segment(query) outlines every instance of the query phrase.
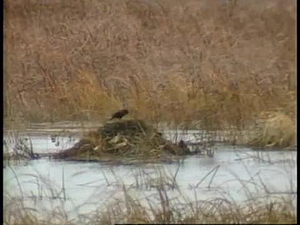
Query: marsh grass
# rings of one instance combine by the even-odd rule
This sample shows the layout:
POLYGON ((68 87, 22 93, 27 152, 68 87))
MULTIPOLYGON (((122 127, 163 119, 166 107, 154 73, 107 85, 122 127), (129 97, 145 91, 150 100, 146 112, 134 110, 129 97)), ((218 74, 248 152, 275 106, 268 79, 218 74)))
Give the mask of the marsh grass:
POLYGON ((257 133, 248 143, 250 145, 264 147, 285 147, 296 146, 296 127, 295 122, 291 118, 280 112, 274 113, 269 113, 266 119, 262 120, 259 131, 257 133))
MULTIPOLYGON (((115 1, 99 0, 83 1, 79 0, 67 1, 56 0, 49 3, 33 0, 4 1, 5 62, 4 91, 4 122, 7 129, 25 129, 29 122, 52 122, 65 120, 96 121, 105 122, 114 110, 126 107, 130 110, 130 119, 141 119, 156 125, 163 124, 176 130, 196 129, 227 132, 223 137, 230 143, 245 143, 263 147, 279 147, 294 146, 296 117, 296 21, 296 0, 257 1, 250 3, 246 1, 176 1, 171 0, 157 1, 115 1), (273 115, 267 119, 264 115, 265 111, 273 115)), ((176 175, 157 170, 158 179, 141 171, 135 175, 135 188, 148 188, 156 190, 157 203, 149 198, 145 201, 135 197, 119 178, 112 182, 108 180, 108 184, 117 184, 122 187, 123 201, 113 199, 88 215, 79 213, 75 219, 69 218, 64 207, 65 199, 60 197, 64 186, 55 187, 45 179, 32 176, 36 183, 38 196, 56 196, 61 203, 59 207, 44 210, 42 214, 35 209, 25 206, 24 194, 20 191, 20 199, 5 191, 4 214, 4 224, 112 224, 116 222, 143 223, 297 223, 296 205, 284 198, 269 199, 270 191, 265 187, 266 199, 260 201, 251 194, 246 204, 237 204, 229 196, 205 201, 198 200, 196 194, 192 200, 183 195, 176 184, 176 175), (169 189, 180 193, 181 199, 174 199, 170 194, 169 189)), ((213 182, 214 174, 218 172, 216 167, 204 180, 213 182)), ((197 135, 199 141, 206 140, 206 135, 197 135)), ((257 155, 251 155, 265 161, 270 161, 257 155)), ((258 185, 265 186, 262 181, 258 185)), ((18 141, 17 135, 14 142, 18 141)))
POLYGON ((5 137, 3 140, 3 159, 5 162, 5 164, 9 164, 12 160, 15 162, 19 162, 17 161, 22 160, 26 161, 30 159, 33 159, 36 155, 34 154, 33 147, 31 139, 25 136, 20 135, 18 131, 10 130, 12 131, 6 132, 5 137))
POLYGON ((70 2, 60 1, 45 3, 33 0, 24 1, 19 0, 5 2, 5 99, 5 120, 24 121, 96 120, 103 121, 108 118, 113 110, 128 107, 133 118, 148 120, 154 122, 166 122, 178 125, 193 126, 196 122, 204 128, 225 129, 232 126, 249 128, 260 112, 281 110, 293 119, 295 114, 296 88, 295 64, 296 60, 295 46, 296 2, 292 0, 258 1, 254 4, 250 4, 246 1, 183 1, 108 1, 104 0, 84 2, 79 0, 70 2))
MULTIPOLYGON (((176 180, 180 165, 178 165, 178 169, 172 173, 160 167, 153 167, 153 173, 146 172, 142 167, 132 172, 135 178, 131 185, 125 183, 112 168, 110 172, 112 175, 111 180, 107 182, 107 186, 115 186, 120 192, 119 197, 112 197, 104 203, 96 205, 96 209, 88 213, 81 214, 79 211, 75 218, 69 216, 64 203, 69 200, 65 198, 52 198, 61 203, 51 208, 37 209, 33 207, 28 207, 25 202, 26 194, 22 192, 21 184, 19 184, 20 192, 20 196, 14 196, 9 190, 5 190, 4 198, 4 224, 92 224, 141 223, 143 224, 154 223, 186 224, 191 223, 209 224, 220 223, 224 224, 233 223, 259 224, 263 223, 278 224, 285 224, 296 223, 297 217, 295 204, 292 199, 292 195, 298 194, 293 191, 284 193, 273 193, 262 180, 258 181, 252 177, 249 181, 241 180, 237 175, 235 179, 243 185, 241 191, 248 193, 247 200, 241 203, 237 203, 231 196, 216 197, 201 201, 195 190, 194 196, 185 196, 178 185, 176 180), (258 189, 264 186, 265 194, 256 196, 256 192, 248 188, 252 181, 258 189), (139 191, 145 193, 145 197, 137 197, 135 193, 139 191), (145 192, 150 190, 152 194, 147 196, 145 192), (272 194, 277 194, 277 197, 272 197, 272 194)), ((40 190, 43 185, 48 190, 57 190, 57 193, 64 186, 62 182, 61 188, 52 184, 48 178, 37 176, 31 176, 37 179, 36 185, 40 190)), ((50 191, 38 192, 41 195, 36 198, 53 196, 50 191)), ((84 204, 88 205, 93 203, 86 202, 84 204)), ((200 187, 194 186, 194 190, 200 187)), ((95 196, 90 196, 95 200, 95 196)))

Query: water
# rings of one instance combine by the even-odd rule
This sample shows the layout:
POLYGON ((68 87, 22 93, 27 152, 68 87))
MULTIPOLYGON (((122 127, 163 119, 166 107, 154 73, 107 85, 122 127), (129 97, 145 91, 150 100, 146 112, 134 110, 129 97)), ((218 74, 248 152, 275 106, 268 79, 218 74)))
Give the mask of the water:
MULTIPOLYGON (((165 181, 165 187, 172 200, 183 201, 183 195, 192 201, 199 200, 209 200, 221 198, 236 202, 242 202, 250 198, 283 197, 293 198, 296 202, 297 184, 297 164, 295 151, 254 151, 249 148, 219 145, 215 146, 216 152, 212 158, 197 155, 187 157, 178 163, 168 164, 122 165, 111 165, 87 162, 83 163, 58 161, 51 161, 45 158, 8 166, 4 170, 4 178, 5 192, 15 198, 23 198, 25 206, 37 209, 41 214, 57 207, 62 207, 71 217, 81 213, 88 213, 97 208, 103 207, 114 199, 120 199, 124 197, 123 188, 125 187, 132 197, 142 199, 151 198, 154 202, 158 201, 155 181, 164 173, 165 181), (172 180, 176 175, 176 183, 172 180)), ((48 134, 29 134, 28 141, 31 141, 35 152, 54 152, 72 146, 80 137, 61 136, 52 138, 48 134)), ((13 141, 6 139, 9 146, 13 145, 13 141)), ((191 140, 186 133, 185 140, 191 140)))

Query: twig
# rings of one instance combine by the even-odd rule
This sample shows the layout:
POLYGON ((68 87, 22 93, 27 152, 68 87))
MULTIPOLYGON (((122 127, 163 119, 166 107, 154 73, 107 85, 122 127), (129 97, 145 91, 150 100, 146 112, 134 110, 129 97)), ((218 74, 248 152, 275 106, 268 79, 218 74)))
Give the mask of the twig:
POLYGON ((199 185, 203 182, 206 177, 210 175, 213 171, 218 170, 218 168, 221 166, 219 165, 215 167, 207 174, 196 184, 196 188, 198 188, 199 185))

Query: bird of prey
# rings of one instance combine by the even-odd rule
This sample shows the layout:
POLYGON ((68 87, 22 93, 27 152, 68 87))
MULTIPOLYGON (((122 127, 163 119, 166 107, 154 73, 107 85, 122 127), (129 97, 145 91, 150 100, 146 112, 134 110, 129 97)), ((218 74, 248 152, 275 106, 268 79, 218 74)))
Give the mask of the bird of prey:
POLYGON ((186 143, 182 140, 180 140, 180 142, 178 144, 179 147, 183 149, 186 148, 187 148, 187 147, 186 143))
POLYGON ((114 113, 110 119, 111 120, 116 118, 120 119, 124 116, 128 114, 130 112, 126 109, 124 109, 119 111, 118 111, 114 113))

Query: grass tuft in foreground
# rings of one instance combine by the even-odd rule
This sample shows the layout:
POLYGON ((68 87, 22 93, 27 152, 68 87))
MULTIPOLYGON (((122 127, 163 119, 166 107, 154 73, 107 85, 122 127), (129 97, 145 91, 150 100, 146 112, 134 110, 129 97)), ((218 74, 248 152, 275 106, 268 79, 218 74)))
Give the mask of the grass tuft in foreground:
MULTIPOLYGON (((293 192, 285 192, 277 195, 264 186, 266 192, 264 196, 262 193, 258 197, 244 185, 242 191, 250 193, 246 201, 238 203, 232 198, 226 195, 205 200, 200 200, 202 196, 197 196, 197 192, 195 188, 194 196, 186 196, 177 183, 176 178, 178 170, 173 174, 169 174, 162 170, 156 170, 155 173, 159 176, 153 176, 139 168, 135 176, 135 182, 128 186, 125 185, 122 179, 112 170, 110 171, 116 176, 113 182, 107 180, 107 186, 112 187, 116 187, 119 192, 119 197, 113 196, 106 201, 98 204, 86 202, 86 206, 96 208, 88 213, 84 214, 74 211, 77 215, 70 217, 68 212, 65 208, 65 203, 66 199, 54 197, 53 193, 59 193, 61 192, 45 179, 39 178, 41 182, 37 183, 40 191, 43 185, 45 185, 38 198, 32 198, 35 203, 46 198, 49 194, 53 201, 58 201, 58 206, 53 205, 51 208, 37 208, 27 207, 28 199, 25 193, 20 196, 15 196, 7 189, 4 195, 4 221, 6 225, 25 224, 39 225, 46 224, 66 224, 70 225, 77 224, 102 224, 129 223, 134 224, 138 223, 147 224, 151 223, 188 224, 194 223, 199 224, 268 224, 294 224, 297 220, 297 212, 295 204, 295 198, 293 201, 293 192), (137 197, 136 193, 142 193, 141 197, 137 197)), ((99 196, 90 196, 93 199, 102 198, 99 196)), ((259 187, 262 183, 254 183, 259 187)), ((84 205, 74 207, 82 208, 84 205)), ((31 196, 34 197, 33 191, 31 196)), ((69 190, 65 190, 67 194, 69 190)))

